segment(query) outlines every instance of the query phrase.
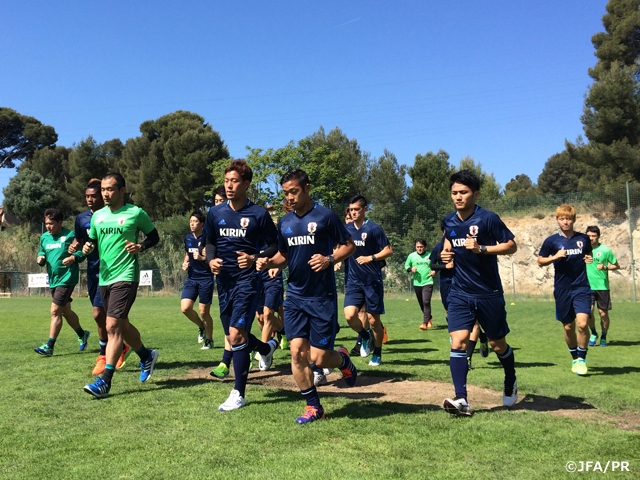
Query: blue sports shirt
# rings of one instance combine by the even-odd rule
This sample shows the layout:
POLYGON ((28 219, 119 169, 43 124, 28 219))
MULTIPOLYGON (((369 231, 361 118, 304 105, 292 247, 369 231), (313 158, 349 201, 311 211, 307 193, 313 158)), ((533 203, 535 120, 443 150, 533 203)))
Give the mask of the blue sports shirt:
POLYGON ((502 221, 497 214, 476 206, 474 211, 466 220, 461 220, 456 212, 450 214, 444 219, 445 227, 445 238, 450 241, 454 254, 454 264, 452 281, 451 286, 452 292, 458 292, 467 296, 478 297, 502 295, 503 291, 498 269, 497 255, 477 254, 465 248, 464 243, 468 235, 477 239, 478 244, 487 246, 507 242, 515 238, 513 234, 502 221))
POLYGON ((194 253, 202 253, 205 247, 206 237, 205 239, 204 231, 199 237, 195 237, 195 233, 191 232, 185 236, 184 241, 185 252, 188 254, 189 267, 187 271, 188 277, 192 279, 212 279, 213 275, 206 261, 200 260, 196 260, 192 257, 194 253))
POLYGON ((380 252, 385 247, 390 244, 388 239, 381 227, 373 221, 367 220, 358 230, 355 226, 353 222, 346 224, 346 230, 353 239, 356 246, 356 250, 353 255, 346 259, 345 282, 348 285, 352 284, 359 285, 371 285, 382 281, 381 266, 380 262, 375 261, 362 265, 358 264, 356 258, 363 256, 369 257, 380 252))
MULTIPOLYGON (((89 210, 79 214, 76 218, 74 228, 75 237, 80 243, 82 245, 89 240, 89 234, 93 212, 89 210)), ((91 275, 99 273, 100 261, 98 250, 98 248, 95 248, 90 255, 86 256, 87 262, 87 275, 91 275)))
POLYGON ((560 233, 555 234, 547 238, 543 243, 538 256, 548 257, 557 253, 560 249, 564 248, 567 254, 566 258, 557 260, 553 263, 555 271, 554 280, 554 288, 565 289, 590 288, 586 271, 586 265, 584 261, 584 256, 592 252, 591 242, 586 234, 575 232, 571 238, 566 238, 560 233))
POLYGON ((245 269, 240 269, 238 265, 238 256, 236 252, 243 252, 251 255, 258 254, 262 245, 271 245, 276 243, 277 239, 276 227, 267 211, 261 207, 248 200, 246 205, 237 211, 233 210, 228 201, 211 208, 208 213, 204 228, 205 237, 216 246, 216 257, 222 259, 222 267, 216 281, 221 284, 234 284, 241 281, 252 281, 256 275, 255 265, 245 269))
POLYGON ((287 295, 291 294, 306 298, 319 299, 335 298, 336 292, 334 270, 331 266, 319 272, 314 272, 308 262, 314 254, 328 256, 332 254, 333 246, 337 244, 345 244, 351 237, 337 215, 332 211, 315 203, 313 208, 300 217, 293 210, 279 221, 278 230, 278 248, 281 253, 288 255, 288 266, 289 270, 287 295))
MULTIPOLYGON (((444 246, 443 240, 442 240, 434 246, 430 254, 429 258, 432 264, 444 264, 440 259, 440 254, 444 246)), ((439 274, 439 284, 446 284, 451 282, 453 275, 453 269, 441 269, 443 270, 438 270, 439 274)), ((454 266, 455 264, 455 258, 454 260, 454 266)))

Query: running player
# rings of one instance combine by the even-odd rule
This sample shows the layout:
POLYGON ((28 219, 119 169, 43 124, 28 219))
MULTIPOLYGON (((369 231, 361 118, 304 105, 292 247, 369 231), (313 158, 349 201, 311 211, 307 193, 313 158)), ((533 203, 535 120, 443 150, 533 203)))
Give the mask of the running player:
POLYGON ((185 257, 181 269, 188 271, 181 297, 181 311, 199 328, 198 343, 204 343, 201 350, 207 350, 213 348, 213 322, 210 312, 214 287, 214 278, 206 262, 206 256, 204 252, 206 242, 202 231, 205 224, 205 216, 199 211, 194 211, 189 218, 190 232, 184 239, 185 251, 185 257), (199 297, 199 307, 201 319, 193 309, 195 302, 199 297))
POLYGON ((226 196, 225 187, 224 185, 220 185, 213 190, 214 196, 214 206, 216 206, 226 201, 226 196))
POLYGON ((293 211, 281 219, 278 226, 278 253, 272 258, 259 260, 258 269, 283 268, 288 264, 289 268, 288 284, 284 313, 285 328, 290 345, 293 376, 307 404, 305 412, 295 420, 300 425, 324 418, 324 410, 320 403, 311 368, 312 362, 319 368, 339 368, 347 385, 354 386, 358 374, 345 348, 333 349, 337 325, 337 297, 333 264, 346 259, 356 250, 352 239, 335 213, 313 202, 309 195, 310 185, 308 174, 298 169, 287 172, 281 179, 282 190, 293 211), (337 244, 341 245, 333 252, 332 247, 337 244))
POLYGON ((71 308, 71 295, 78 282, 79 276, 78 263, 84 259, 81 254, 68 255, 68 249, 74 239, 74 233, 63 226, 63 216, 62 211, 56 208, 49 208, 44 213, 44 222, 47 232, 41 236, 37 260, 38 265, 46 266, 52 298, 50 310, 51 318, 49 340, 34 350, 37 354, 49 357, 53 355, 54 347, 62 326, 62 317, 64 317, 69 325, 77 333, 80 351, 85 351, 90 332, 82 328, 77 315, 71 308))
POLYGON ((513 254, 517 249, 513 234, 496 214, 480 207, 476 204, 480 191, 480 181, 474 173, 468 170, 461 170, 450 177, 450 189, 456 212, 445 217, 444 247, 440 257, 444 262, 454 261, 453 277, 448 299, 448 327, 452 341, 450 356, 450 368, 456 396, 444 400, 444 409, 451 414, 469 416, 471 411, 467 398, 466 382, 468 371, 466 348, 474 326, 477 320, 486 333, 491 346, 496 353, 504 369, 503 406, 513 406, 518 398, 513 349, 507 344, 505 337, 509 332, 506 316, 504 296, 498 269, 497 256, 513 254))
POLYGON ((101 377, 97 377, 94 383, 85 385, 84 390, 97 398, 104 398, 108 396, 117 362, 122 353, 123 340, 139 355, 141 368, 140 381, 145 382, 151 377, 158 357, 158 351, 145 348, 141 340, 139 331, 129 320, 129 313, 137 294, 140 272, 138 261, 139 253, 157 244, 159 240, 158 232, 145 211, 134 205, 125 202, 126 187, 124 177, 118 173, 108 173, 101 181, 101 193, 106 206, 93 214, 88 240, 81 251, 87 256, 97 247, 100 259, 100 293, 106 313, 106 326, 108 334, 105 370, 101 377), (137 244, 140 231, 146 235, 146 240, 137 244))
POLYGON ((250 186, 253 174, 251 169, 243 159, 233 160, 225 170, 226 201, 210 209, 205 223, 206 249, 206 257, 212 272, 217 275, 218 294, 221 320, 225 334, 231 347, 235 376, 235 385, 226 401, 219 406, 219 411, 232 411, 246 406, 245 391, 250 365, 250 352, 257 351, 261 354, 260 369, 265 370, 271 366, 273 352, 278 346, 276 339, 264 344, 250 333, 255 314, 258 291, 258 279, 255 268, 256 259, 261 255, 267 256, 272 255, 277 251, 277 242, 275 225, 265 209, 256 205, 247 198, 247 190, 250 186), (269 245, 262 253, 259 249, 261 245, 269 245))
POLYGON ((369 333, 364 329, 359 316, 360 309, 365 305, 374 341, 373 353, 369 366, 381 366, 381 351, 384 332, 380 317, 384 312, 384 292, 381 269, 379 261, 386 259, 394 253, 382 228, 374 222, 365 218, 368 207, 366 198, 361 195, 355 195, 349 202, 349 211, 353 222, 346 223, 346 230, 353 239, 356 246, 356 252, 345 260, 346 269, 345 282, 346 291, 344 301, 344 313, 346 320, 362 339, 362 348, 364 356, 368 356, 369 333))
POLYGON ((591 312, 591 289, 588 281, 585 262, 590 261, 592 249, 588 235, 574 231, 574 225, 576 218, 576 209, 569 205, 563 204, 556 209, 556 219, 561 231, 549 237, 544 241, 539 252, 538 263, 540 267, 554 264, 554 296, 556 304, 556 319, 564 324, 564 337, 572 358, 572 372, 581 375, 586 375, 588 371, 586 360, 589 336, 588 319, 591 312), (576 324, 579 332, 576 337, 576 324))
POLYGON ((423 321, 420 326, 420 330, 426 330, 432 328, 431 298, 433 293, 433 277, 435 274, 431 268, 430 252, 426 248, 426 240, 423 238, 418 238, 414 241, 415 251, 406 258, 405 267, 406 271, 413 274, 413 284, 415 293, 420 307, 423 314, 423 321))
MULTIPOLYGON (((106 314, 100 294, 99 285, 99 274, 100 260, 96 249, 87 258, 87 281, 88 295, 93 308, 93 317, 96 323, 99 337, 99 355, 91 375, 97 376, 103 374, 106 364, 106 348, 108 341, 108 336, 106 328, 106 314)), ((94 213, 104 207, 104 203, 101 193, 101 180, 91 178, 85 191, 85 200, 89 209, 76 217, 74 228, 75 240, 69 247, 68 252, 74 254, 78 252, 84 257, 81 251, 83 245, 88 241, 91 219, 94 213)), ((124 343, 122 353, 116 365, 116 369, 122 368, 130 351, 130 347, 124 343)))
POLYGON ((588 226, 586 230, 587 235, 591 241, 592 251, 591 261, 587 261, 587 275, 592 292, 591 299, 591 312, 588 322, 591 333, 589 341, 589 346, 595 346, 598 338, 598 334, 595 325, 595 316, 594 311, 596 305, 600 316, 602 334, 599 345, 602 347, 607 347, 607 335, 610 323, 609 312, 612 307, 609 284, 608 272, 620 269, 616 256, 610 248, 600 243, 600 229, 596 226, 588 226))

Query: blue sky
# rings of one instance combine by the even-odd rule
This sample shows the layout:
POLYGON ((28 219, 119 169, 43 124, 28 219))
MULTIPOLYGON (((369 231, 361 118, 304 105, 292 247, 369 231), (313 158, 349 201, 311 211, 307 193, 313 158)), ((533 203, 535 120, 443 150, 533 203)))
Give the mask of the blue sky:
MULTIPOLYGON (((339 1, 307 2, 221 1, 58 2, 30 1, 0 3, 2 67, 0 78, 0 106, 9 107, 55 127, 61 145, 70 146, 91 135, 101 142, 117 137, 124 141, 139 134, 140 123, 180 109, 199 113, 218 131, 234 157, 244 157, 245 147, 276 148, 309 135, 323 125, 326 131, 337 126, 376 158, 387 148, 403 163, 412 165, 416 154, 445 149, 454 164, 467 155, 480 162, 503 186, 515 175, 526 172, 535 182, 548 157, 564 149, 564 139, 574 140, 582 131, 580 120, 585 92, 591 83, 586 71, 596 62, 590 36, 601 30, 606 0, 524 1, 339 1)), ((0 191, 16 171, 0 169, 0 191)))

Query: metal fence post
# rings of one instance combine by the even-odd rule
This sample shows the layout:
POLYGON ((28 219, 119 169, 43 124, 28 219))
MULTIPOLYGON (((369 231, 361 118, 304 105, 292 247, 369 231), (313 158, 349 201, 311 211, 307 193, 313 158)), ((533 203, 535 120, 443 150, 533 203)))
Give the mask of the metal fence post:
POLYGON ((632 219, 632 215, 630 199, 630 194, 629 183, 627 180, 626 185, 627 209, 628 213, 629 235, 629 240, 631 256, 631 271, 632 275, 633 295, 633 301, 637 303, 637 295, 635 273, 635 265, 633 245, 633 236, 632 219))

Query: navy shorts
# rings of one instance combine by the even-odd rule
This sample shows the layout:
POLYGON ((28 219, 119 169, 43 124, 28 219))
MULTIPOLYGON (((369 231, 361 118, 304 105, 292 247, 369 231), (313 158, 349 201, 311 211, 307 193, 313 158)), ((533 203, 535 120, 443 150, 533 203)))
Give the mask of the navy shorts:
POLYGON ((265 306, 276 312, 284 301, 284 289, 282 284, 274 283, 273 284, 267 283, 263 283, 261 287, 256 310, 259 314, 262 314, 265 306))
POLYGON ((365 304, 367 312, 373 314, 384 314, 384 290, 382 282, 376 282, 375 284, 369 285, 357 285, 351 284, 347 285, 344 300, 344 307, 353 306, 357 307, 359 309, 365 304))
POLYGON ((489 339, 498 340, 504 338, 510 331, 507 323, 504 296, 500 295, 488 297, 475 298, 455 291, 450 291, 447 298, 448 302, 448 328, 449 332, 461 330, 472 330, 476 321, 477 320, 489 339))
POLYGON ((288 293, 284 305, 284 323, 287 339, 299 338, 308 339, 311 346, 323 350, 333 350, 335 338, 337 331, 337 305, 335 299, 304 299, 288 293))
POLYGON ((243 329, 250 332, 255 314, 258 294, 258 282, 256 278, 251 280, 233 284, 226 284, 218 283, 218 295, 220 311, 220 316, 225 335, 229 335, 229 328, 243 329))
POLYGON ((556 304, 556 319, 564 324, 572 323, 575 319, 577 314, 591 314, 591 290, 588 288, 580 288, 576 289, 554 289, 554 296, 556 304))
POLYGON ((90 300, 93 307, 103 307, 102 297, 101 297, 99 285, 99 273, 91 273, 87 272, 87 279, 88 295, 90 300))
POLYGON ((188 299, 194 302, 199 298, 199 303, 209 305, 212 303, 214 288, 214 282, 213 278, 193 279, 187 276, 182 292, 181 299, 188 299))
POLYGON ((439 286, 440 290, 441 301, 446 312, 447 310, 448 312, 448 298, 450 290, 451 281, 450 280, 444 281, 440 280, 439 286))

